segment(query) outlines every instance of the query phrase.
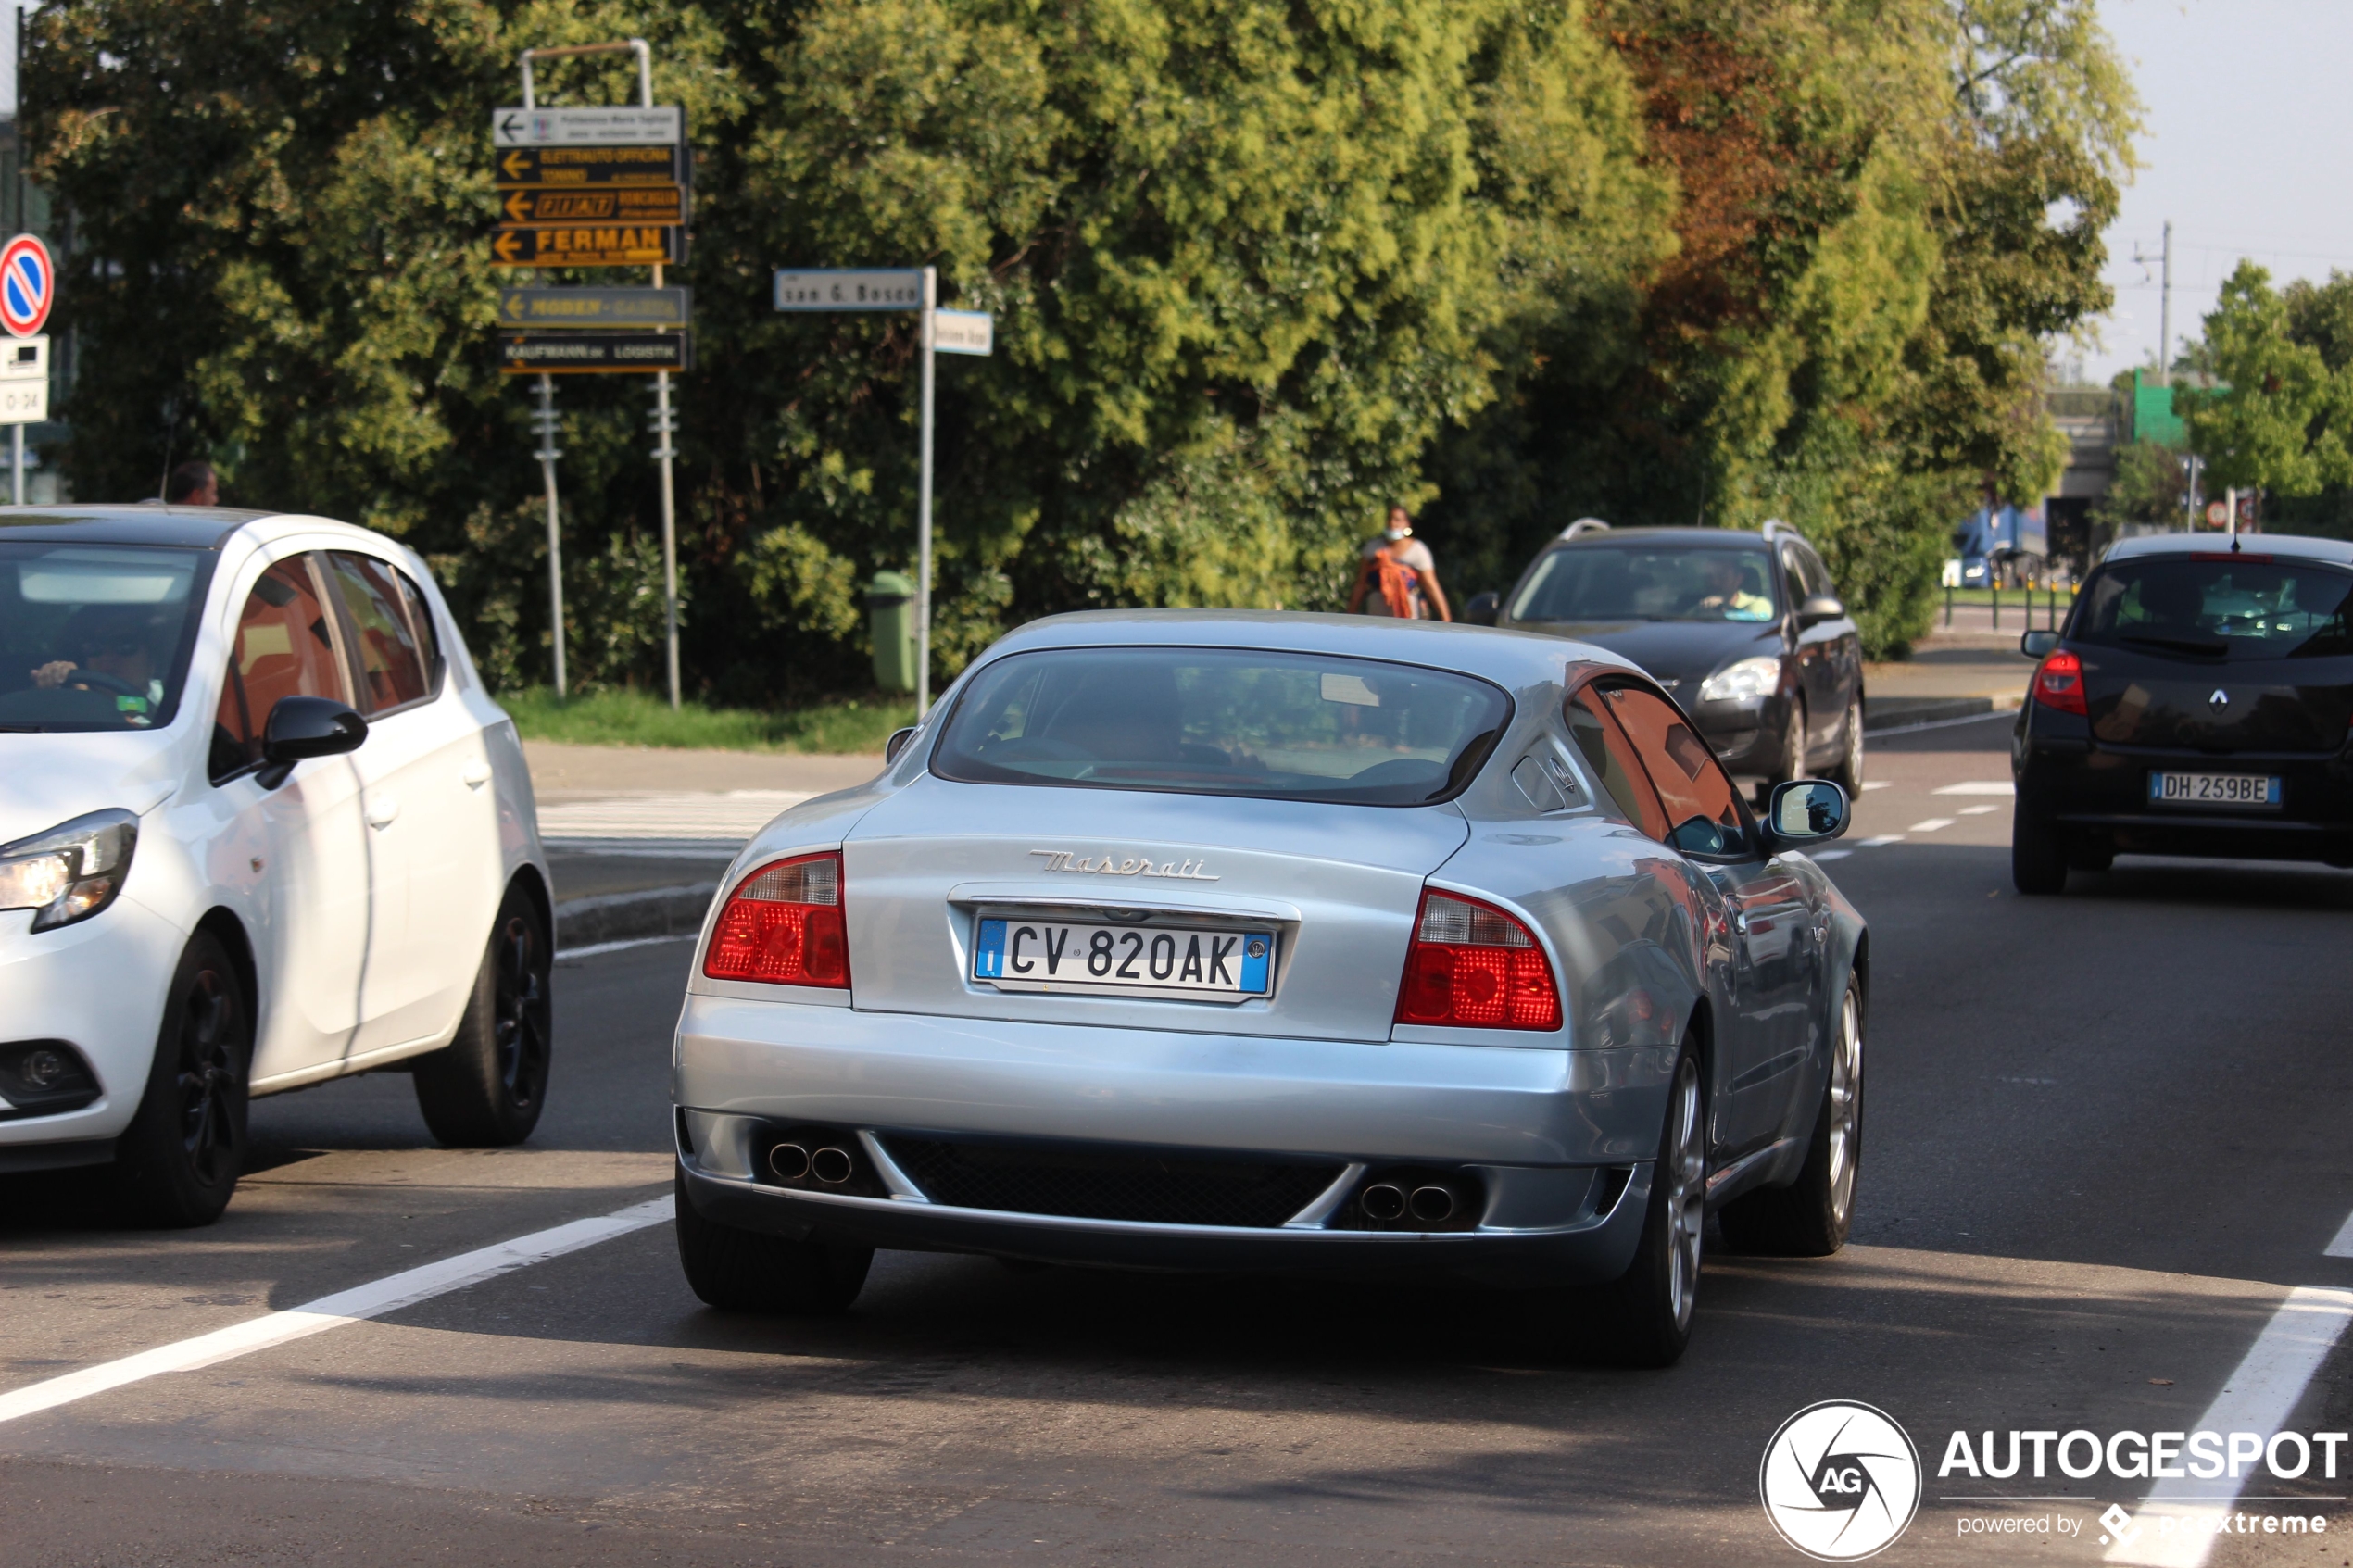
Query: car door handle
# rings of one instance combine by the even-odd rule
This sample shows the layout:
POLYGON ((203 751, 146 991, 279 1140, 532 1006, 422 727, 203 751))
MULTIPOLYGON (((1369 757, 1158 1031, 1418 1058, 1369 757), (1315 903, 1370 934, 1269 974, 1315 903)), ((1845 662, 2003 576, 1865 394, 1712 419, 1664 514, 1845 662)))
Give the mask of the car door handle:
POLYGON ((398 815, 400 804, 396 796, 387 793, 382 793, 371 797, 365 808, 365 817, 370 826, 380 829, 388 826, 398 815))
POLYGON ((469 789, 478 789, 492 778, 492 769, 486 761, 477 760, 468 765, 460 774, 463 782, 469 789))

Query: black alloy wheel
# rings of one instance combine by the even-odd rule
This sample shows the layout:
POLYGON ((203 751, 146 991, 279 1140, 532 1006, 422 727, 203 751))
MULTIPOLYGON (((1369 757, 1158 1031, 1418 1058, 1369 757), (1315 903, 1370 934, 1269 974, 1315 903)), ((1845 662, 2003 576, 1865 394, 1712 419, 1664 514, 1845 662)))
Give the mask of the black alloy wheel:
POLYGON ((1842 729, 1840 759, 1828 777, 1840 784, 1852 801, 1859 799, 1865 777, 1865 716, 1862 696, 1858 694, 1850 702, 1842 729))
POLYGON ((502 1147, 521 1142, 532 1133, 543 1110, 552 1060, 551 998, 552 945, 536 902, 522 885, 515 885, 502 904, 457 1035, 449 1046, 417 1060, 413 1076, 421 1111, 436 1140, 448 1147, 502 1147))
POLYGON ((170 989, 150 1074, 138 1110, 119 1142, 114 1176, 120 1208, 134 1222, 170 1227, 200 1226, 216 1221, 230 1201, 245 1160, 252 1016, 244 983, 223 943, 209 932, 199 931, 184 951, 170 989))

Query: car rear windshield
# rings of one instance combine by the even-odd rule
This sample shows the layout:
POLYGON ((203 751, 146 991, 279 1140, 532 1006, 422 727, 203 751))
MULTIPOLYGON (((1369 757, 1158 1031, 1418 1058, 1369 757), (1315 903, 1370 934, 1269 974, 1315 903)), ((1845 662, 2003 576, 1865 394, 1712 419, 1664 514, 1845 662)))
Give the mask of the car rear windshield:
POLYGON ((169 722, 176 709, 213 557, 210 552, 187 548, 0 542, 0 732, 146 729, 169 722))
POLYGON ((1628 620, 1761 622, 1772 621, 1778 614, 1769 557, 1763 549, 1582 545, 1553 551, 1540 559, 1508 612, 1515 621, 1589 621, 1628 620))
POLYGON ((2154 558, 2108 563, 2086 583, 2068 633, 2076 641, 2208 659, 2266 659, 2353 655, 2353 634, 2348 634, 2347 607, 2353 596, 2353 571, 2310 562, 2262 558, 2252 552, 2239 556, 2154 558))
POLYGON ((1509 721, 1513 704, 1504 691, 1481 680, 1417 666, 1271 651, 1114 646, 1035 651, 1004 658, 978 672, 950 716, 930 764, 933 773, 962 782, 1157 791, 1383 806, 1410 806, 1446 800, 1468 783, 1509 721))

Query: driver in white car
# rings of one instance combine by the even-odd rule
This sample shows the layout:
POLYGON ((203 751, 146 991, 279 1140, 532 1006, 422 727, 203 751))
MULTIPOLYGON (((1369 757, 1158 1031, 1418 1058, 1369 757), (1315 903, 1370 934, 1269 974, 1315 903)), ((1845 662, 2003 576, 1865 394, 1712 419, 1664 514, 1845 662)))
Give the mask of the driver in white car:
POLYGON ((87 688, 91 683, 73 679, 83 671, 103 678, 109 690, 119 684, 140 707, 125 710, 132 724, 144 724, 145 715, 162 701, 165 683, 157 675, 151 637, 157 628, 156 617, 143 609, 125 606, 84 606, 69 620, 59 642, 79 657, 55 659, 30 671, 35 687, 53 688, 72 684, 87 688))

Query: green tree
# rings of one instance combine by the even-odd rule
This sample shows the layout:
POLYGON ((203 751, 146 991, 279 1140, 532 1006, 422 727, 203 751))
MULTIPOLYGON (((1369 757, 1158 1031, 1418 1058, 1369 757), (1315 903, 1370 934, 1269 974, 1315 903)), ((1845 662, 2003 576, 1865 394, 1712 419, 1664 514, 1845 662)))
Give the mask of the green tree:
POLYGON ((2263 487, 2285 496, 2308 496, 2353 482, 2353 452, 2347 451, 2347 432, 2353 429, 2353 367, 2344 327, 2353 316, 2353 279, 2334 272, 2328 285, 2292 284, 2287 297, 2272 288, 2266 270, 2243 260, 2225 282, 2190 359, 2221 384, 2209 390, 2177 389, 2175 403, 2188 428, 2191 447, 2207 460, 2208 489, 2263 487))

